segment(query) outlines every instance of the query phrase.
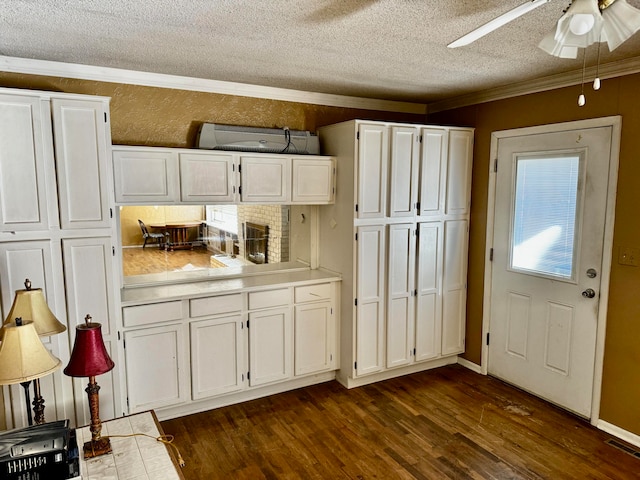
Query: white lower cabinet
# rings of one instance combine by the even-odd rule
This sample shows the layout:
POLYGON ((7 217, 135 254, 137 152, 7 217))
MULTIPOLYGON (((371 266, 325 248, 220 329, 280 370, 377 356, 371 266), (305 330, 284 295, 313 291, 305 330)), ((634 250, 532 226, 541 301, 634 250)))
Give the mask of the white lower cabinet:
POLYGON ((125 352, 129 414, 173 405, 184 402, 188 399, 187 387, 189 379, 189 372, 186 361, 186 346, 184 336, 184 330, 185 326, 180 323, 128 331, 124 332, 125 352))
POLYGON ((244 387, 244 350, 243 319, 240 313, 224 317, 190 322, 190 331, 192 398, 196 400, 212 396, 241 391, 244 387))
POLYGON ((291 306, 287 306, 279 308, 249 312, 249 386, 256 386, 289 379, 293 374, 293 344, 291 306))
POLYGON ((332 284, 326 283, 322 284, 295 288, 294 333, 295 356, 294 361, 294 372, 296 376, 327 371, 334 369, 336 364, 336 326, 333 303, 332 284))
MULTIPOLYGON (((338 316, 335 306, 339 283, 333 276, 331 281, 298 285, 290 283, 277 288, 251 290, 228 294, 172 299, 143 304, 127 304, 122 310, 124 333, 124 354, 129 414, 154 409, 163 415, 180 415, 256 397, 255 390, 272 393, 293 388, 287 385, 311 384, 335 378, 332 371, 338 368, 337 340, 338 316)), ((159 287, 163 293, 167 287, 159 287)))

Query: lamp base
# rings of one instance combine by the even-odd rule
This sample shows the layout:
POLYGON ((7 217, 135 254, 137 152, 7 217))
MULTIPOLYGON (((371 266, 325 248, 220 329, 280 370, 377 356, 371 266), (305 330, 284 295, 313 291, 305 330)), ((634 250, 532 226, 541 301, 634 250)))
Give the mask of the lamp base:
POLYGON ((85 459, 100 456, 106 454, 113 452, 112 451, 109 438, 105 437, 101 437, 96 440, 91 440, 85 443, 83 447, 84 457, 85 459))

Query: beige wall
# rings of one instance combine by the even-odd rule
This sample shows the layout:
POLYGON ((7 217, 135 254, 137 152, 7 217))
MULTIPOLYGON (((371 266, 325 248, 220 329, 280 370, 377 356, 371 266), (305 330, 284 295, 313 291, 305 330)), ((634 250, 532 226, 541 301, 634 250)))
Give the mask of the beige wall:
POLYGON ((466 358, 475 363, 480 363, 482 340, 481 335, 484 286, 483 286, 490 144, 492 131, 615 115, 622 115, 622 132, 614 234, 614 246, 606 336, 601 414, 602 419, 638 435, 640 431, 640 303, 637 298, 640 291, 640 268, 620 265, 616 262, 620 246, 640 248, 640 223, 637 219, 640 202, 640 159, 640 75, 631 75, 603 81, 601 91, 595 92, 586 86, 587 105, 579 109, 576 102, 581 89, 577 86, 487 103, 431 115, 428 122, 476 127, 473 172, 468 291, 466 358))

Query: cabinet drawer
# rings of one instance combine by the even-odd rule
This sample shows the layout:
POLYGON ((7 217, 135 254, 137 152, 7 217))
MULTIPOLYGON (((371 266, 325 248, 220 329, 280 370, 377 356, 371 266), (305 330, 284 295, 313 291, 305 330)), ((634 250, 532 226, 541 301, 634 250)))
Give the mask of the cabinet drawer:
POLYGON ((189 301, 190 317, 197 317, 227 313, 242 310, 242 294, 238 294, 228 295, 224 295, 212 297, 193 299, 189 301))
POLYGON ((295 303, 300 303, 317 301, 324 300, 329 300, 331 296, 331 283, 323 283, 323 284, 295 287, 295 303))
POLYGON ((272 290, 257 292, 253 292, 248 294, 249 302, 249 310, 267 308, 290 304, 290 295, 288 287, 283 289, 272 290))
POLYGON ((178 320, 182 318, 182 301, 172 301, 152 304, 128 307, 123 307, 123 323, 125 327, 137 326, 174 320, 178 320))

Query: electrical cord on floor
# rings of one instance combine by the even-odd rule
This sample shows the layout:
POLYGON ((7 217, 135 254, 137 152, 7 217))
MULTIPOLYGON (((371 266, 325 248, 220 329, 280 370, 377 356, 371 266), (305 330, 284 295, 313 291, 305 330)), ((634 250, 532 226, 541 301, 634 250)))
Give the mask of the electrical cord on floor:
POLYGON ((186 464, 177 446, 173 443, 174 439, 174 435, 165 434, 155 437, 154 436, 142 433, 131 433, 133 434, 112 435, 104 436, 107 438, 122 438, 140 436, 148 437, 166 445, 167 447, 171 447, 174 451, 177 457, 177 460, 181 468, 185 466, 186 464))

